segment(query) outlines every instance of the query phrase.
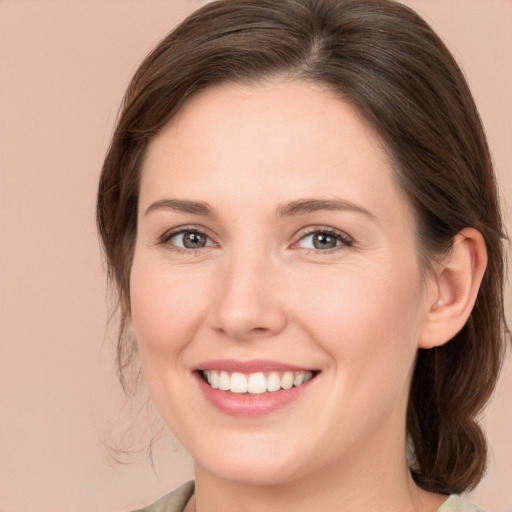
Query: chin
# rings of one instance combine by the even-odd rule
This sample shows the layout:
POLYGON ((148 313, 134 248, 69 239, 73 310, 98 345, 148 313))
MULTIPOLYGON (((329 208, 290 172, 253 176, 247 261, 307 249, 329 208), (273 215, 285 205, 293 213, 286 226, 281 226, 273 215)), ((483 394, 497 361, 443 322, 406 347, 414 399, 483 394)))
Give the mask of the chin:
POLYGON ((288 483, 299 478, 301 476, 290 470, 288 465, 276 465, 271 463, 264 465, 258 465, 246 460, 228 464, 220 464, 216 463, 210 467, 204 467, 208 472, 214 474, 217 478, 241 485, 264 487, 288 483))
POLYGON ((260 443, 252 442, 242 448, 222 447, 218 445, 213 449, 199 449, 201 456, 196 458, 192 452, 197 468, 201 468, 221 479, 243 485, 266 486, 286 483, 301 478, 306 472, 306 465, 299 462, 308 458, 296 452, 296 446, 286 451, 282 449, 278 450, 273 447, 262 447, 260 443))

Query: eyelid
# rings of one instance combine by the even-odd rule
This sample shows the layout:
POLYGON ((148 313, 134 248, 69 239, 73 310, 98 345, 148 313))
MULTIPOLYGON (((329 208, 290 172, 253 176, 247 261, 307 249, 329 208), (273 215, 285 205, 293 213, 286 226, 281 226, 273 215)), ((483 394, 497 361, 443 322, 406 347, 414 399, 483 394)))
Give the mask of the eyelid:
POLYGON ((333 236, 341 243, 330 249, 323 249, 303 248, 301 249, 310 250, 319 253, 328 253, 344 248, 350 247, 354 245, 354 239, 344 231, 327 226, 317 225, 319 226, 311 226, 303 229, 294 237, 296 241, 292 244, 292 248, 298 247, 298 244, 307 237, 317 233, 325 234, 333 236))
POLYGON ((209 230, 201 226, 195 225, 185 225, 170 229, 165 232, 158 238, 157 243, 159 245, 163 245, 167 244, 171 246, 173 250, 184 252, 196 252, 201 249, 218 246, 218 243, 214 239, 209 233, 209 230), (212 244, 206 246, 201 248, 191 249, 186 248, 177 246, 169 243, 172 238, 183 233, 187 233, 188 232, 198 233, 205 236, 212 244))
MULTIPOLYGON (((294 242, 292 243, 291 248, 303 249, 325 254, 331 252, 344 248, 350 247, 354 245, 354 239, 344 231, 328 226, 317 225, 303 228, 294 236, 294 242), (329 249, 302 248, 297 246, 303 239, 317 233, 327 234, 334 236, 340 243, 334 247, 329 249)), ((168 230, 158 238, 157 245, 164 245, 168 244, 173 250, 181 252, 195 252, 208 247, 218 247, 219 245, 210 234, 208 229, 202 226, 190 225, 179 226, 168 230), (170 239, 185 232, 192 232, 199 233, 205 236, 211 243, 203 247, 192 249, 181 247, 173 244, 169 244, 170 239)))

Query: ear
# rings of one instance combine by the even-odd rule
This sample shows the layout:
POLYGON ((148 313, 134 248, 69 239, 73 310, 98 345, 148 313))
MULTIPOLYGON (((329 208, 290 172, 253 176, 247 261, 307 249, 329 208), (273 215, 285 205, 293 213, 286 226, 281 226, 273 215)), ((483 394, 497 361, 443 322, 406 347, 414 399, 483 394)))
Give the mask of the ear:
POLYGON ((460 331, 467 321, 475 303, 480 285, 487 265, 487 252, 485 242, 480 232, 472 228, 466 228, 455 236, 452 249, 440 263, 436 264, 435 275, 429 285, 429 289, 427 293, 427 309, 425 321, 420 332, 419 343, 420 348, 431 348, 445 344, 450 340, 460 331))

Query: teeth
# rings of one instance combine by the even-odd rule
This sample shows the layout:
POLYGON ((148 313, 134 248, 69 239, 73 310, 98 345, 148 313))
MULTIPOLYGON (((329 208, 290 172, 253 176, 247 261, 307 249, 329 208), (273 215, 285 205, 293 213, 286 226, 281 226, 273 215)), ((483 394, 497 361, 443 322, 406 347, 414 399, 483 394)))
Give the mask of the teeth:
POLYGON ((294 386, 299 386, 310 380, 313 376, 312 372, 308 371, 293 372, 289 371, 283 373, 273 372, 266 374, 262 372, 253 373, 248 375, 237 372, 229 373, 225 371, 205 370, 203 373, 212 388, 239 394, 249 393, 250 394, 261 394, 267 392, 273 392, 282 389, 290 389, 294 386))
POLYGON ((230 387, 230 391, 234 393, 246 393, 248 386, 247 378, 244 374, 235 372, 231 374, 230 387))
POLYGON ((250 374, 247 380, 248 382, 247 387, 247 391, 252 394, 260 394, 266 392, 266 379, 264 373, 258 373, 250 374))
POLYGON ((209 382, 212 387, 216 389, 219 388, 219 375, 217 372, 213 372, 209 375, 208 380, 209 382))
POLYGON ((281 379, 281 387, 285 389, 290 389, 293 387, 294 379, 294 374, 291 372, 285 372, 285 373, 281 379))
MULTIPOLYGON (((219 389, 224 390, 229 390, 230 388, 230 376, 227 372, 223 371, 221 371, 219 375, 219 389)), ((216 373, 218 372, 213 372, 216 373)))
POLYGON ((277 391, 282 388, 281 387, 281 380, 279 374, 276 372, 272 372, 267 378, 266 387, 267 391, 271 392, 273 391, 277 391))
POLYGON ((302 373, 297 373, 294 378, 293 385, 296 386, 300 386, 303 382, 304 378, 304 374, 302 373))

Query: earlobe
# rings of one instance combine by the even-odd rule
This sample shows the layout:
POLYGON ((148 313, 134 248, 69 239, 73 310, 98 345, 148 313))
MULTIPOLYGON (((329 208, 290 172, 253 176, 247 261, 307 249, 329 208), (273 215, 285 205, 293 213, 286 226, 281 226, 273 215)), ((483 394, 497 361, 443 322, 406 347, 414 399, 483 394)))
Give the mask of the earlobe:
POLYGON ((466 228, 455 236, 452 248, 443 260, 437 266, 428 299, 426 317, 419 339, 419 348, 431 348, 442 345, 452 339, 464 326, 474 306, 487 264, 487 252, 485 242, 480 232, 473 228, 466 228))

